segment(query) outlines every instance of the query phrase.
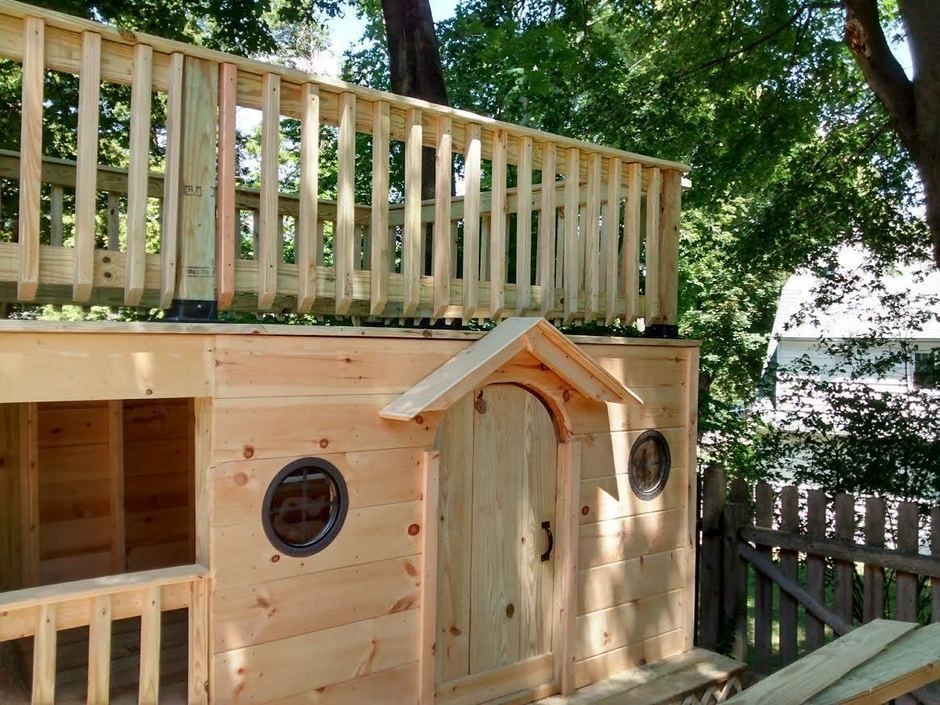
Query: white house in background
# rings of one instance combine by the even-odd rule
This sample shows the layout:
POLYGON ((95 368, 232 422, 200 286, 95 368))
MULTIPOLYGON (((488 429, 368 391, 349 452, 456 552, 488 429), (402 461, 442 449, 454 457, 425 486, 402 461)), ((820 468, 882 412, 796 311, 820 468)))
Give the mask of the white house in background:
MULTIPOLYGON (((821 337, 831 340, 844 340, 865 336, 872 328, 871 317, 878 314, 881 305, 874 286, 869 288, 870 293, 851 297, 848 301, 815 312, 815 320, 795 318, 805 307, 813 307, 814 293, 821 282, 811 272, 798 272, 789 278, 782 290, 764 366, 764 374, 774 375, 776 368, 785 368, 806 354, 829 380, 838 381, 842 374, 837 369, 839 361, 818 346, 821 337)), ((882 287, 892 293, 910 292, 912 298, 934 316, 921 330, 911 330, 897 325, 881 348, 872 350, 872 356, 901 345, 901 341, 909 341, 916 350, 912 357, 898 364, 886 374, 862 380, 878 390, 904 392, 917 388, 937 389, 940 394, 940 319, 940 273, 935 269, 925 276, 919 276, 913 268, 901 268, 894 275, 881 280, 882 287), (929 305, 923 302, 928 299, 934 299, 929 305)), ((848 271, 858 270, 865 256, 862 250, 848 248, 839 252, 839 265, 848 271)), ((774 397, 781 400, 789 397, 786 380, 777 379, 774 397)), ((777 411, 787 410, 777 406, 777 411)))

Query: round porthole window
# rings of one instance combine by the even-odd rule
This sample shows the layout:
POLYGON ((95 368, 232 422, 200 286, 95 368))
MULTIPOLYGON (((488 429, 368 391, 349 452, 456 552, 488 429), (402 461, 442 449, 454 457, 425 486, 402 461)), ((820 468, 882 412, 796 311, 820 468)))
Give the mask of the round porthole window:
POLYGON ((628 473, 630 485, 635 494, 645 500, 653 499, 662 492, 668 479, 671 465, 671 456, 668 443, 661 432, 653 430, 648 430, 641 434, 634 443, 630 451, 628 473))
POLYGON ((324 460, 316 458, 305 458, 294 461, 279 471, 266 491, 262 512, 262 521, 268 539, 280 552, 292 556, 309 556, 325 548, 335 537, 343 525, 348 507, 348 494, 344 479, 337 468, 324 460))

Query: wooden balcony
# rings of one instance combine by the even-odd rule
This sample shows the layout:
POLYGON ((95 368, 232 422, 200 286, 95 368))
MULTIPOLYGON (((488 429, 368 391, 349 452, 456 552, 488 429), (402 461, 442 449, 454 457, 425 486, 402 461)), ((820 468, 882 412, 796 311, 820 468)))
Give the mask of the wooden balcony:
POLYGON ((105 26, 8 0, 0 0, 0 57, 22 64, 22 129, 18 151, 0 153, 0 177, 4 215, 15 212, 15 232, 0 232, 0 301, 169 308, 176 302, 214 302, 219 310, 288 312, 399 319, 497 319, 510 315, 541 315, 560 322, 645 320, 645 324, 675 324, 682 165, 566 138, 460 111, 193 46, 105 26), (50 71, 78 76, 76 153, 74 161, 43 157, 44 77, 50 71), (100 82, 131 86, 126 169, 99 165, 100 82), (259 189, 241 188, 237 174, 236 111, 241 107, 260 111, 259 189), (320 199, 322 126, 336 139, 335 200, 320 199), (299 176, 286 189, 281 149, 299 149, 299 176), (436 150, 435 173, 422 173, 422 151, 436 150), (300 139, 288 141, 281 130, 283 119, 296 121, 300 139), (402 158, 403 181, 396 183, 389 165, 402 158), (422 200, 422 183, 433 182, 437 199, 422 200))

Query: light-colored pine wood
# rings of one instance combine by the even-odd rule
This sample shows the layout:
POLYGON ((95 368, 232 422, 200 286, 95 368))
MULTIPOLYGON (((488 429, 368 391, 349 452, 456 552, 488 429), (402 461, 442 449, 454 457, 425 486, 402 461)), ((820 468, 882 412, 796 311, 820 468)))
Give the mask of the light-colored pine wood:
POLYGON ((188 613, 188 696, 187 701, 188 705, 207 705, 210 688, 210 647, 211 641, 210 628, 211 624, 209 583, 205 580, 197 580, 190 584, 190 597, 188 613))
POLYGON ((141 615, 140 658, 139 686, 138 701, 139 705, 157 705, 159 698, 160 659, 161 631, 161 596, 159 587, 150 587, 145 590, 141 615))
POLYGON ((434 280, 434 302, 432 310, 432 318, 441 318, 450 302, 451 261, 457 254, 451 249, 450 232, 451 194, 452 184, 452 125, 449 117, 438 117, 436 123, 437 146, 435 152, 435 206, 433 228, 432 273, 434 280))
POLYGON ((422 250, 423 230, 421 222, 422 154, 423 130, 421 110, 409 109, 405 117, 405 167, 404 222, 402 244, 402 277, 403 281, 402 304, 402 313, 406 316, 412 315, 418 308, 420 297, 419 283, 423 270, 422 250))
POLYGON ((585 204, 582 237, 585 262, 584 271, 586 293, 585 310, 585 321, 594 320, 598 309, 601 273, 600 260, 600 205, 602 187, 601 182, 601 155, 592 152, 588 157, 587 199, 585 204))
POLYGON ((475 314, 479 302, 478 288, 481 262, 486 260, 480 240, 480 184, 482 163, 481 158, 482 153, 481 130, 477 124, 469 124, 466 128, 466 140, 464 186, 463 251, 464 323, 468 322, 475 314))
POLYGON ((262 110, 261 132, 260 187, 259 244, 256 256, 258 271, 258 309, 263 310, 271 309, 277 292, 277 274, 280 257, 280 239, 277 227, 280 221, 279 206, 279 169, 281 92, 280 77, 273 73, 265 73, 263 81, 264 104, 262 110))
POLYGON ((148 44, 138 44, 134 51, 134 77, 132 86, 129 146, 127 229, 125 292, 125 305, 135 306, 140 303, 144 288, 147 229, 147 197, 149 168, 150 122, 152 92, 153 50, 148 44))
POLYGON ((217 178, 216 267, 216 295, 219 308, 224 309, 231 307, 235 291, 235 275, 236 243, 240 237, 240 227, 235 208, 236 168, 236 123, 238 74, 236 65, 229 63, 219 65, 219 112, 217 178))
POLYGON ((166 118, 165 172, 162 211, 160 249, 161 271, 159 305, 164 309, 169 307, 175 294, 177 278, 177 256, 178 248, 177 239, 180 221, 180 207, 182 136, 183 76, 184 59, 181 53, 176 52, 170 55, 167 71, 168 80, 166 118))
POLYGON ((641 314, 638 303, 639 295, 639 273, 640 233, 642 186, 642 166, 636 162, 627 164, 627 197, 625 203, 623 242, 621 253, 623 285, 623 291, 626 304, 625 315, 625 323, 631 323, 641 314))
POLYGON ((124 572, 126 567, 125 504, 124 431, 123 401, 108 401, 107 413, 108 425, 108 471, 109 493, 109 514, 111 526, 111 572, 116 574, 124 572))
POLYGON ((33 665, 31 705, 53 705, 55 697, 56 673, 57 617, 55 604, 45 604, 39 606, 36 615, 35 636, 33 646, 33 665))
POLYGON ((111 597, 106 595, 92 599, 90 606, 91 613, 89 636, 87 700, 88 705, 105 705, 109 704, 110 686, 112 629, 112 618, 111 597))
POLYGON ((53 185, 50 191, 50 244, 54 246, 62 246, 63 240, 64 191, 63 187, 53 185))
POLYGON ((526 136, 520 139, 518 148, 519 156, 516 193, 518 202, 516 233, 516 314, 520 315, 531 306, 531 258, 532 236, 532 174, 533 144, 530 137, 526 136))
POLYGON ((120 249, 120 227, 121 205, 121 196, 118 192, 109 191, 106 196, 106 245, 109 252, 118 252, 120 249))
POLYGON ((616 309, 619 290, 618 285, 618 269, 620 265, 618 258, 618 244, 620 236, 620 215, 622 164, 618 158, 608 160, 606 199, 603 212, 602 249, 605 264, 604 279, 604 289, 606 296, 606 324, 610 326, 620 313, 616 309))
POLYGON ((682 626, 683 594, 681 589, 656 594, 647 598, 619 605, 578 617, 576 623, 575 658, 580 661, 626 646, 634 642, 647 639, 670 632, 682 626))
POLYGON ((442 705, 475 705, 479 703, 513 703, 513 698, 502 698, 508 694, 522 693, 522 699, 516 702, 530 702, 534 698, 527 693, 545 685, 551 679, 552 667, 552 655, 542 655, 514 663, 509 666, 471 675, 460 680, 446 685, 439 694, 437 700, 442 705))
POLYGON ((556 509, 558 525, 559 556, 556 560, 556 578, 553 602, 553 649, 555 656, 553 670, 556 683, 562 695, 571 695, 576 687, 574 670, 577 651, 577 584, 579 568, 581 564, 579 533, 577 518, 577 494, 581 478, 581 441, 572 440, 558 445, 558 486, 556 509))
POLYGON ((662 171, 655 167, 650 170, 649 179, 645 195, 645 222, 646 256, 645 264, 646 276, 645 292, 647 304, 646 319, 651 323, 662 323, 661 298, 661 287, 663 283, 661 279, 661 257, 660 204, 662 181, 662 171))
POLYGON ((40 548, 40 517, 38 463, 38 428, 39 424, 37 404, 30 402, 19 405, 19 456, 20 524, 21 532, 20 536, 22 565, 21 574, 23 586, 28 587, 38 584, 40 576, 39 570, 40 548))
POLYGON ((370 265, 371 273, 371 286, 370 315, 380 316, 389 298, 388 285, 388 275, 394 263, 394 251, 384 234, 388 231, 389 213, 389 199, 390 107, 386 101, 376 101, 373 106, 372 161, 372 208, 370 225, 371 253, 370 265))
POLYGON ((17 299, 28 302, 35 298, 39 283, 40 257, 40 219, 43 92, 45 28, 43 20, 35 17, 28 17, 23 24, 22 43, 23 47, 22 66, 22 106, 21 115, 19 193, 17 299))
POLYGON ((564 201, 564 312, 564 324, 570 324, 579 312, 578 295, 580 287, 580 278, 579 255, 580 250, 579 231, 579 213, 580 189, 579 185, 580 165, 580 151, 571 147, 566 153, 564 201))
MULTIPOLYGON (((91 297, 93 270, 93 252, 95 248, 95 213, 96 205, 95 178, 98 156, 98 135, 101 47, 101 36, 93 32, 85 32, 82 36, 81 65, 79 87, 77 161, 76 163, 75 208, 74 265, 72 296, 76 302, 85 302, 91 297)), ((24 160, 27 156, 21 145, 21 155, 24 160)))
POLYGON ((490 309, 489 318, 496 320, 500 320, 505 304, 505 299, 507 264, 507 227, 508 217, 506 213, 506 185, 508 150, 508 136, 506 130, 497 130, 493 132, 492 145, 492 172, 491 213, 488 250, 489 254, 490 309))
POLYGON ((555 195, 556 160, 555 145, 549 142, 543 142, 540 147, 542 167, 540 198, 540 212, 538 218, 538 273, 537 282, 541 288, 541 313, 546 316, 554 307, 554 290, 556 282, 555 275, 556 207, 555 195))
POLYGON ((335 299, 335 310, 338 316, 348 312, 353 300, 351 279, 357 256, 354 248, 355 228, 355 154, 356 120, 357 107, 355 94, 345 93, 340 98, 339 117, 337 195, 337 214, 334 226, 334 261, 336 294, 335 299))
MULTIPOLYGON (((678 263, 679 231, 681 212, 681 173, 674 170, 663 170, 661 174, 661 184, 658 205, 652 190, 648 192, 649 206, 659 213, 657 226, 659 231, 658 241, 657 276, 658 295, 649 297, 654 310, 650 317, 650 322, 671 325, 676 323, 678 295, 678 263)), ((651 182, 651 189, 655 182, 651 182)))
POLYGON ((440 453, 436 451, 425 452, 423 459, 424 479, 424 496, 422 556, 421 603, 421 619, 419 637, 419 702, 423 705, 435 705, 436 644, 437 638, 438 553, 440 481, 440 453))

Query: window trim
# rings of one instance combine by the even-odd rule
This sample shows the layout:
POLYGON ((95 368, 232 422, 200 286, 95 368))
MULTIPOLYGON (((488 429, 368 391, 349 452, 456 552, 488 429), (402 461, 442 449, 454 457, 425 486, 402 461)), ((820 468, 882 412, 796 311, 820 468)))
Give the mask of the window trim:
POLYGON ((265 493, 261 509, 262 524, 266 535, 271 545, 281 553, 293 557, 308 557, 320 552, 330 545, 342 528, 349 508, 349 496, 344 477, 337 467, 324 459, 315 457, 305 457, 293 461, 281 469, 271 480, 265 493), (314 469, 323 473, 333 484, 337 491, 337 504, 338 510, 331 520, 326 530, 307 545, 295 545, 288 543, 278 535, 273 526, 271 518, 271 505, 278 489, 289 475, 302 468, 314 469))
POLYGON ((638 498, 645 501, 653 500, 663 492, 669 480, 671 468, 671 451, 668 441, 660 431, 651 429, 643 432, 631 445, 628 458, 628 478, 631 489, 638 498), (659 444, 664 456, 664 469, 661 478, 653 489, 645 490, 638 485, 635 474, 635 455, 642 444, 652 438, 659 444))

